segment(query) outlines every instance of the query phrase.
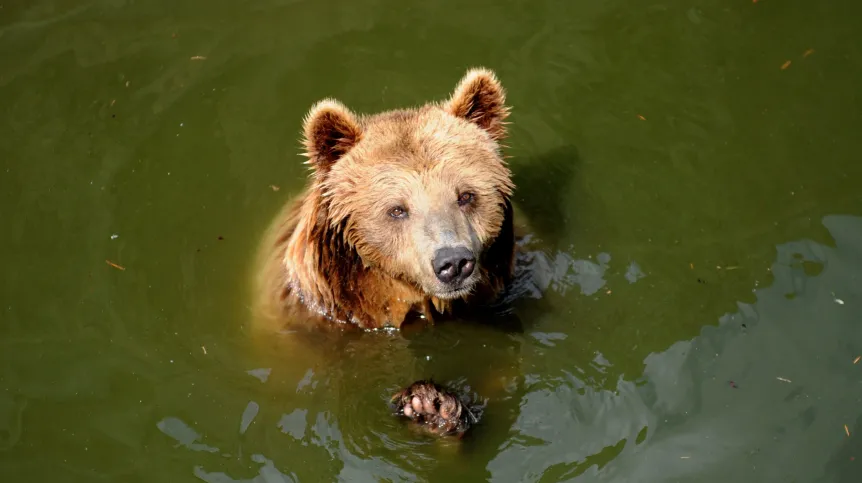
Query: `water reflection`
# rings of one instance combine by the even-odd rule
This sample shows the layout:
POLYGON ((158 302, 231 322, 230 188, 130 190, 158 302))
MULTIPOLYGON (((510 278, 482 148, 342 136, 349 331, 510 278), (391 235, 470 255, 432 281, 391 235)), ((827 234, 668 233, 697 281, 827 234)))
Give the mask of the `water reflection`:
POLYGON ((259 404, 253 401, 250 401, 243 412, 241 418, 240 428, 239 430, 240 434, 244 434, 247 430, 249 426, 254 420, 258 413, 260 409, 259 404))
POLYGON ((850 475, 859 474, 851 455, 862 452, 862 444, 845 436, 842 425, 857 429, 862 423, 858 410, 859 396, 859 375, 851 360, 862 350, 862 327, 858 323, 862 298, 862 218, 834 216, 823 219, 837 245, 833 248, 809 241, 792 242, 777 246, 778 256, 771 270, 776 281, 769 287, 756 290, 757 303, 739 305, 739 312, 722 316, 717 326, 706 326, 695 339, 678 342, 664 352, 648 355, 643 376, 636 382, 619 379, 615 391, 594 390, 569 372, 557 378, 549 388, 540 374, 526 379, 544 387, 530 390, 522 403, 512 442, 488 465, 495 481, 510 481, 513 474, 523 475, 529 482, 551 474, 558 480, 657 482, 662 481, 825 481, 850 481, 850 475), (811 263, 824 267, 818 275, 809 275, 811 263), (836 302, 834 294, 840 294, 843 304, 836 302))
MULTIPOLYGON (((757 301, 720 318, 718 325, 704 327, 698 336, 646 357, 644 373, 634 381, 620 376, 613 390, 601 389, 587 379, 582 367, 524 374, 516 414, 507 437, 488 459, 486 471, 492 481, 614 481, 651 482, 710 477, 709 481, 776 481, 783 477, 812 482, 828 474, 827 481, 845 481, 854 469, 851 459, 861 447, 842 433, 843 424, 853 432, 862 430, 858 407, 858 375, 851 361, 862 349, 862 330, 858 323, 862 293, 859 277, 862 270, 862 218, 832 216, 823 220, 837 243, 833 248, 805 240, 778 245, 771 286, 756 290, 757 301)), ((470 447, 441 452, 441 444, 410 438, 385 411, 377 411, 382 425, 362 428, 351 425, 354 408, 330 412, 297 406, 274 421, 262 421, 267 438, 274 438, 273 452, 323 450, 333 465, 331 479, 353 481, 413 480, 437 465, 478 463, 470 447)), ((303 469, 279 466, 275 452, 270 458, 255 452, 249 459, 260 467, 251 479, 221 471, 217 463, 195 465, 193 475, 206 482, 300 482, 303 469)), ((568 271, 560 271, 558 262, 546 264, 550 290, 561 292, 577 284, 583 293, 593 293, 612 258, 604 254, 595 260, 567 260, 568 271)), ((157 424, 161 431, 189 450, 215 452, 219 450, 201 443, 199 433, 178 419, 168 417, 157 424)), ((317 392, 339 389, 310 369, 301 378, 295 392, 314 397, 317 392)), ((529 335, 538 347, 552 348, 568 334, 533 331, 529 335)), ((240 418, 243 433, 261 409, 252 401, 240 418)), ((593 371, 603 371, 613 363, 597 352, 590 364, 593 371)), ((377 402, 354 401, 361 407, 382 406, 383 393, 377 402)), ((464 379, 454 382, 469 391, 464 379)), ((481 439, 467 443, 481 446, 481 439)))
POLYGON ((212 453, 216 453, 220 449, 197 442, 201 439, 201 435, 180 419, 173 417, 167 417, 157 423, 157 428, 163 433, 176 441, 179 445, 187 448, 193 451, 203 451, 212 453))
POLYGON ((298 481, 295 474, 288 475, 278 470, 272 461, 259 454, 255 454, 251 456, 251 461, 262 465, 257 476, 249 479, 233 479, 224 473, 218 472, 206 472, 201 466, 196 466, 193 472, 195 476, 204 481, 210 483, 226 483, 230 482, 243 483, 290 483, 298 481))
MULTIPOLYGON (((299 372, 296 379, 281 380, 278 372, 268 368, 249 369, 245 372, 265 385, 276 376, 280 403, 249 401, 239 417, 239 431, 247 445, 254 446, 253 438, 274 438, 273 454, 253 452, 250 462, 259 464, 259 474, 250 480, 221 471, 209 461, 195 466, 194 475, 206 481, 292 481, 304 470, 284 466, 285 473, 278 472, 279 453, 301 451, 315 454, 314 459, 321 460, 321 449, 329 462, 336 462, 338 478, 354 481, 411 478, 443 463, 442 471, 454 471, 445 461, 467 463, 471 458, 471 448, 493 441, 511 448, 512 442, 504 430, 517 421, 518 405, 531 400, 534 395, 525 395, 521 364, 523 330, 519 324, 510 331, 493 319, 491 327, 473 324, 450 325, 439 330, 426 330, 413 334, 375 334, 367 337, 330 341, 323 337, 314 342, 325 344, 337 359, 323 366, 314 364, 299 372), (487 404, 489 400, 483 393, 493 394, 492 410, 485 428, 479 428, 473 441, 454 443, 418 437, 385 411, 385 399, 407 380, 403 372, 404 364, 412 367, 416 377, 439 376, 449 386, 487 404), (476 353, 476 362, 487 361, 493 366, 492 370, 463 367, 463 358, 456 354, 476 353), (274 421, 268 419, 267 405, 281 407, 285 404, 293 405, 274 421), (353 382, 363 367, 385 368, 370 380, 363 374, 360 382, 353 382), (266 429, 245 435, 255 420, 266 429), (369 413, 378 415, 377 422, 369 426, 369 413), (270 426, 277 428, 281 438, 271 435, 270 426), (383 389, 365 391, 354 384, 383 389), (487 424, 501 426, 496 430, 488 430, 487 424), (482 386, 473 390, 471 380, 482 386), (381 353, 380 346, 389 347, 381 353)), ((593 295, 608 284, 605 276, 612 263, 611 254, 599 253, 594 258, 578 259, 563 251, 548 257, 543 244, 527 237, 522 242, 522 254, 518 260, 518 276, 510 297, 540 300, 549 289, 560 296, 576 286, 582 294, 593 295)), ((177 418, 169 417, 157 424, 162 432, 192 450, 214 452, 218 449, 199 443, 200 435, 177 418)), ((550 349, 568 338, 567 333, 532 330, 528 336, 550 349)), ((590 365, 592 370, 600 372, 610 363, 597 353, 590 365)), ((249 462, 240 449, 236 456, 226 456, 249 462)), ((526 379, 542 379, 542 376, 527 374, 526 379)))
POLYGON ((268 379, 271 373, 272 369, 270 368, 260 368, 258 369, 253 369, 245 372, 250 375, 258 379, 262 382, 265 383, 268 379))

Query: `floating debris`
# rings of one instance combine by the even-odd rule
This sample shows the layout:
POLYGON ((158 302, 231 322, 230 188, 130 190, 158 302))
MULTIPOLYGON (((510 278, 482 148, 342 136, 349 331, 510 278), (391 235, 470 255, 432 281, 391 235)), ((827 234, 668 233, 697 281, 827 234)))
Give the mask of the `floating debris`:
POLYGON ((124 271, 126 270, 126 268, 122 266, 110 261, 111 260, 105 260, 107 264, 119 270, 124 271))

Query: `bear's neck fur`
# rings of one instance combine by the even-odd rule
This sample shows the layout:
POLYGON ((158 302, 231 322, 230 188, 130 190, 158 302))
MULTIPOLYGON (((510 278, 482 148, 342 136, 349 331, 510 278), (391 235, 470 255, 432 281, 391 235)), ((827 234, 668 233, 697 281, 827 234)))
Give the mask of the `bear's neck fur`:
POLYGON ((512 278, 515 248, 512 207, 510 201, 505 201, 505 219, 499 234, 483 252, 479 266, 483 278, 470 297, 469 304, 461 304, 461 300, 443 301, 426 294, 416 285, 367 266, 357 251, 347 242, 344 229, 346 222, 333 226, 329 222, 326 203, 311 192, 291 208, 291 212, 275 240, 275 253, 279 255, 276 286, 281 287, 276 295, 275 306, 288 318, 308 318, 353 325, 366 329, 382 328, 388 326, 399 327, 414 315, 433 323, 435 315, 450 314, 455 307, 494 302, 512 278))

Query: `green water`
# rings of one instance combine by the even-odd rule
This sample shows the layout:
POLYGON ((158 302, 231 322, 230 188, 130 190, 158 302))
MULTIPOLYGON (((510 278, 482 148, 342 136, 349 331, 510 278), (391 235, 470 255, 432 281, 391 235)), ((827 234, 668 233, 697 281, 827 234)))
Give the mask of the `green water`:
POLYGON ((860 2, 775 0, 457 2, 163 1, 0 1, 0 389, 0 482, 277 482, 299 481, 862 482, 862 363, 852 364, 862 352, 862 43, 860 2), (493 67, 507 88, 513 109, 510 148, 519 204, 535 232, 523 261, 535 274, 532 294, 515 303, 517 325, 452 323, 400 335, 382 334, 317 340, 322 360, 299 358, 275 337, 261 345, 248 335, 248 270, 258 238, 283 202, 301 187, 307 173, 296 155, 301 118, 313 101, 332 95, 358 111, 372 112, 446 97, 467 66, 493 67), (484 418, 461 448, 418 437, 387 412, 387 394, 427 375, 489 398, 484 418))

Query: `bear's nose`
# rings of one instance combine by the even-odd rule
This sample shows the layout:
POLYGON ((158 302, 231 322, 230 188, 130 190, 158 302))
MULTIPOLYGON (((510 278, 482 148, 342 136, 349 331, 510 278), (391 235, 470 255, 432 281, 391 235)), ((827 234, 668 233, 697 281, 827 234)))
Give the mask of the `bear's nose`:
POLYGON ((432 264, 436 275, 439 280, 444 283, 460 282, 470 276, 475 266, 475 258, 472 251, 464 247, 444 247, 436 251, 432 264))

